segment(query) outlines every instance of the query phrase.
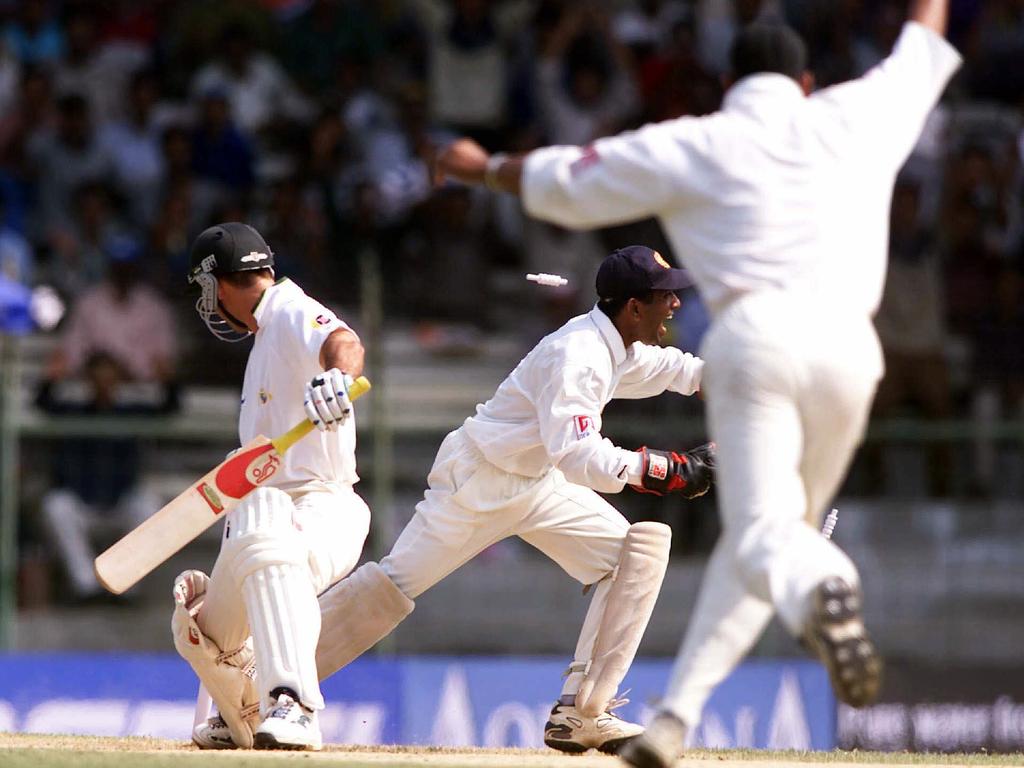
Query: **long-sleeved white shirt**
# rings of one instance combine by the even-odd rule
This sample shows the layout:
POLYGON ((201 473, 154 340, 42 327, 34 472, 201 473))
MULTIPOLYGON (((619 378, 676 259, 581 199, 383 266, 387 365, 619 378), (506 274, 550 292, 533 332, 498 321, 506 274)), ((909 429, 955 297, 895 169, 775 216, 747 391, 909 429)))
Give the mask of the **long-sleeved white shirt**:
POLYGON ((529 477, 541 477, 556 467, 561 470, 569 481, 603 492, 620 492, 636 465, 636 453, 618 447, 600 435, 603 408, 613 399, 638 399, 654 396, 668 390, 688 396, 699 390, 703 361, 676 348, 651 346, 636 341, 627 349, 612 321, 596 307, 587 314, 576 317, 545 338, 509 374, 489 401, 477 407, 477 413, 465 421, 461 429, 489 462, 506 471, 529 477))
MULTIPOLYGON (((320 361, 321 346, 330 334, 339 329, 351 329, 330 310, 304 293, 298 285, 284 278, 267 289, 253 312, 258 325, 245 370, 239 421, 239 435, 242 446, 260 434, 273 438, 282 434, 306 418, 303 404, 305 384, 323 371, 320 361)), ((315 431, 300 440, 284 454, 281 465, 267 484, 293 491, 324 482, 335 482, 351 485, 358 481, 355 458, 356 433, 354 411, 343 426, 334 431, 315 431)))
POLYGON ((684 117, 601 140, 587 147, 549 147, 528 154, 522 178, 523 204, 530 215, 570 227, 591 227, 658 216, 677 256, 687 265, 713 315, 742 294, 767 289, 782 290, 795 299, 803 295, 825 302, 833 310, 871 314, 878 308, 885 274, 889 211, 894 177, 911 151, 929 114, 961 60, 959 54, 940 36, 920 24, 908 22, 890 56, 863 77, 806 96, 794 80, 778 74, 757 74, 742 79, 728 91, 721 111, 702 118, 684 117))

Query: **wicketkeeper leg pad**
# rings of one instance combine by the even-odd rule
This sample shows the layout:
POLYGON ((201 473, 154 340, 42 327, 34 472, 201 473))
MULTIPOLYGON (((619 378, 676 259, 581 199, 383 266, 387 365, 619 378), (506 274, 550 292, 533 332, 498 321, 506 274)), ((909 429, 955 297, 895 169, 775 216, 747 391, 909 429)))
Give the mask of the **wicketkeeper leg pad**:
POLYGON ((626 534, 619 562, 610 577, 612 581, 598 628, 591 658, 582 683, 576 695, 576 709, 585 716, 595 717, 605 711, 632 663, 656 602, 668 563, 671 538, 671 529, 662 523, 642 522, 631 525, 626 534))
POLYGON ((348 664, 389 634, 406 617, 414 610, 415 603, 403 593, 377 563, 369 561, 319 597, 322 625, 316 659, 319 678, 323 680, 348 664))
POLYGON ((314 659, 317 640, 320 630, 320 613, 309 565, 309 549, 294 526, 294 504, 288 495, 276 488, 258 488, 233 510, 228 522, 231 527, 222 544, 221 557, 226 559, 231 574, 238 584, 247 611, 260 678, 260 690, 265 710, 277 700, 271 693, 280 687, 292 690, 300 703, 309 709, 323 709, 324 703, 319 687, 314 659))
POLYGON ((174 644, 179 653, 190 665, 211 696, 229 729, 236 746, 243 748, 253 748, 254 732, 259 724, 259 696, 255 680, 256 668, 252 645, 248 641, 239 648, 223 651, 210 639, 201 632, 195 618, 202 606, 209 579, 202 571, 190 570, 179 575, 175 581, 174 590, 175 607, 171 625, 174 644))

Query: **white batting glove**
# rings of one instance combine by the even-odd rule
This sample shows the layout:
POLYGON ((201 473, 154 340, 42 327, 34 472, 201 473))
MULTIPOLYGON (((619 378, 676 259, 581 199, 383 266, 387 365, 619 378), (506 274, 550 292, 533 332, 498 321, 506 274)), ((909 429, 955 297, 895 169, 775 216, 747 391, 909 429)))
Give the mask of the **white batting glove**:
POLYGON ((317 376, 305 386, 304 408, 308 418, 320 431, 333 431, 346 422, 351 412, 352 405, 348 392, 355 379, 335 367, 317 376))

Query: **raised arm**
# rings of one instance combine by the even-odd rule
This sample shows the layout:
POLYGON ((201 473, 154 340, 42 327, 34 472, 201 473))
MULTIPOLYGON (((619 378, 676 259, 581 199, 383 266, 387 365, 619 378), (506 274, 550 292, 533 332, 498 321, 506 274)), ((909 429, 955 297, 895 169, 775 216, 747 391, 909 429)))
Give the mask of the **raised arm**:
POLYGON ((939 34, 944 36, 947 28, 949 0, 912 0, 909 13, 909 20, 917 22, 939 34))
POLYGON ((701 134, 699 121, 683 118, 600 139, 586 146, 560 146, 541 148, 513 158, 489 154, 471 139, 461 139, 448 146, 438 157, 435 164, 435 178, 442 181, 447 175, 469 184, 485 184, 488 188, 522 195, 525 212, 536 218, 570 228, 590 228, 627 222, 664 212, 668 207, 683 205, 704 193, 704 181, 694 160, 698 156, 692 136, 701 134))

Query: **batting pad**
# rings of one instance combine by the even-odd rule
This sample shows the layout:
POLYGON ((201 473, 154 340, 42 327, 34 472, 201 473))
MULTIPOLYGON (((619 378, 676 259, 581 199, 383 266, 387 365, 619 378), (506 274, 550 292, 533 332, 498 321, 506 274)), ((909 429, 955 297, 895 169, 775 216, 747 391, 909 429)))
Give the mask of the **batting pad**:
POLYGON ((323 680, 348 664, 389 634, 406 617, 414 610, 415 603, 401 592, 377 563, 369 561, 320 596, 319 601, 322 624, 316 655, 316 662, 319 678, 323 680))
MULTIPOLYGON (((308 709, 321 710, 324 706, 316 674, 315 653, 321 622, 320 612, 308 567, 291 564, 268 565, 253 572, 243 580, 242 591, 250 623, 262 691, 267 694, 278 688, 289 688, 295 692, 300 703, 308 709)), ((272 705, 269 696, 264 703, 272 705)))
POLYGON ((611 577, 612 581, 596 636, 592 657, 576 697, 576 708, 584 716, 595 717, 603 712, 616 693, 634 658, 656 602, 668 563, 671 538, 671 529, 662 523, 642 522, 631 525, 626 534, 619 562, 611 577))
POLYGON ((239 648, 228 652, 222 652, 215 643, 201 632, 195 618, 202 606, 209 579, 205 573, 193 570, 184 572, 175 579, 174 592, 175 606, 171 624, 174 644, 179 653, 190 665, 211 696, 227 726, 236 745, 242 748, 252 748, 255 730, 259 724, 259 697, 255 681, 256 671, 253 649, 248 642, 239 648))

